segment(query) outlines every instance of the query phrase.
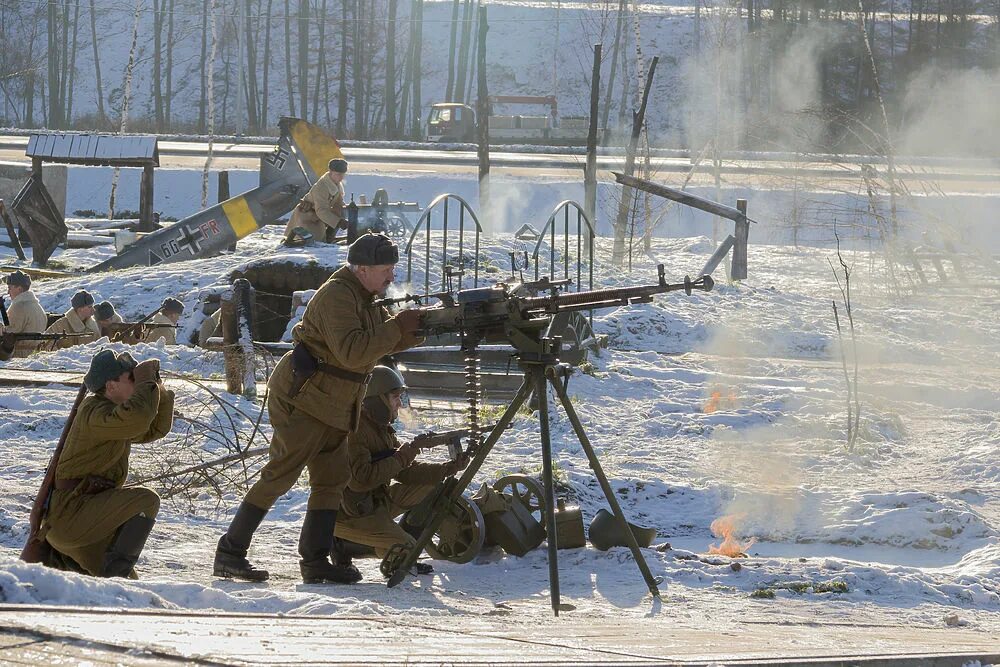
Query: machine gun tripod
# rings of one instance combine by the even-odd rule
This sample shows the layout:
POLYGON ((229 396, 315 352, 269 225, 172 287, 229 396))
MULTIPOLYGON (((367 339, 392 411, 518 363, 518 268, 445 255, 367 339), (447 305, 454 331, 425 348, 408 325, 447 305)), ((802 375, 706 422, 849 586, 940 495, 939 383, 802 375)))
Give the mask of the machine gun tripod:
POLYGON ((652 575, 566 390, 569 367, 560 362, 561 338, 551 333, 552 314, 567 310, 581 310, 652 301, 652 295, 678 290, 711 290, 714 284, 710 276, 667 285, 661 264, 658 285, 565 294, 553 293, 546 297, 517 297, 505 286, 460 292, 452 303, 425 310, 424 329, 427 333, 458 332, 463 335, 463 346, 469 359, 467 384, 475 390, 478 384, 476 348, 481 341, 503 337, 516 348, 515 356, 523 373, 523 380, 514 397, 483 442, 479 442, 477 406, 475 395, 470 398, 470 464, 459 479, 450 478, 440 487, 414 546, 396 545, 384 558, 381 569, 388 578, 388 587, 394 587, 403 581, 454 505, 481 468, 494 445, 532 393, 537 401, 541 446, 551 605, 556 616, 562 608, 560 599, 551 443, 549 423, 548 386, 552 387, 568 417, 650 592, 658 599, 661 580, 652 575))

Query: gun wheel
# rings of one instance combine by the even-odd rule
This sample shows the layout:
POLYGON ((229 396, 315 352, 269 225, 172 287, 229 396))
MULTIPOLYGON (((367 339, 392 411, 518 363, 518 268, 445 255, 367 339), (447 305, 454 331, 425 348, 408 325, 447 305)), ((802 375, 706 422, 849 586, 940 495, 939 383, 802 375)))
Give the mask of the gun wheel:
POLYGON ((385 223, 387 235, 394 239, 405 239, 410 231, 410 227, 405 218, 396 214, 389 214, 385 223))
POLYGON ((498 479, 493 486, 494 490, 506 495, 510 495, 514 501, 519 503, 535 516, 541 525, 545 526, 545 503, 544 488, 535 478, 524 475, 512 474, 498 479))
POLYGON ((425 548, 428 554, 433 558, 458 563, 466 563, 475 558, 483 547, 486 533, 484 518, 477 505, 461 495, 455 502, 448 506, 447 514, 434 536, 425 548))

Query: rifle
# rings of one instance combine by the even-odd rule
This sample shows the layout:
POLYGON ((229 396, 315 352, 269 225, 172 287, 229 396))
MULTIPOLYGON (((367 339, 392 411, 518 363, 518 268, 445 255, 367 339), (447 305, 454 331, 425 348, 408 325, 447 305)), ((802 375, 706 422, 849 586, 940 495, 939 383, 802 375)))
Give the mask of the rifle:
POLYGON ((0 361, 5 361, 10 359, 15 348, 15 344, 19 341, 47 341, 60 340, 68 338, 92 337, 93 333, 59 333, 27 332, 13 333, 15 332, 3 332, 0 336, 0 361))
POLYGON ((44 562, 47 558, 51 548, 45 540, 37 538, 41 524, 47 511, 52 490, 57 466, 67 438, 80 406, 87 393, 86 385, 81 385, 55 450, 49 462, 41 485, 29 515, 29 536, 20 555, 21 560, 28 563, 44 562))
POLYGON ((0 295, 0 323, 5 327, 10 326, 8 314, 4 298, 0 295))
POLYGON ((539 332, 548 325, 552 315, 562 312, 588 310, 651 302, 654 295, 683 290, 689 296, 693 290, 711 291, 715 283, 709 274, 693 280, 686 276, 682 283, 670 284, 666 282, 664 265, 658 265, 658 284, 632 287, 560 293, 556 282, 549 284, 550 294, 543 296, 527 296, 514 293, 509 285, 499 283, 491 287, 469 289, 458 292, 451 303, 443 302, 432 307, 418 308, 422 315, 418 336, 429 336, 450 333, 458 333, 478 341, 489 340, 498 341, 519 338, 514 347, 521 347, 518 332, 530 334, 539 332))
POLYGON ((124 340, 126 336, 130 336, 137 341, 141 340, 143 333, 143 328, 150 319, 160 312, 159 307, 146 315, 136 322, 132 323, 114 323, 109 328, 112 334, 117 336, 117 340, 125 342, 124 340))
MULTIPOLYGON (((472 432, 468 427, 439 433, 432 431, 417 435, 411 442, 422 450, 444 445, 448 445, 450 460, 455 461, 464 454, 472 454, 471 448, 468 453, 462 448, 461 439, 469 437, 472 432)), ((391 457, 396 451, 393 450, 387 450, 372 456, 372 463, 391 457)), ((496 423, 479 428, 481 433, 489 433, 496 427, 496 423)))

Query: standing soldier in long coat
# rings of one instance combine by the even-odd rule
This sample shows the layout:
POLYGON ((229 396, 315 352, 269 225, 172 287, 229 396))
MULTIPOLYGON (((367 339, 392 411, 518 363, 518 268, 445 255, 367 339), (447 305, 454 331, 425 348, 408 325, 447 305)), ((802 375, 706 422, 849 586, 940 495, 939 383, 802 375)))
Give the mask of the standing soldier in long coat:
POLYGON ((94 356, 84 382, 93 394, 84 399, 73 422, 57 465, 50 505, 41 532, 53 549, 70 558, 85 572, 95 576, 136 578, 133 570, 154 523, 160 501, 156 492, 145 488, 122 488, 128 473, 131 444, 152 442, 169 433, 172 425, 174 393, 163 386, 158 376, 159 362, 154 359, 137 364, 129 354, 103 350, 94 356))
POLYGON ((350 474, 346 437, 358 428, 361 416, 361 405, 372 370, 382 356, 417 345, 420 312, 406 309, 391 318, 385 308, 373 302, 392 283, 399 250, 386 235, 367 234, 354 241, 348 252, 348 265, 337 270, 308 303, 301 321, 293 329, 294 349, 281 359, 269 379, 268 408, 274 432, 270 447, 269 460, 216 547, 214 575, 256 581, 267 580, 268 572, 253 567, 246 558, 253 534, 274 502, 294 485, 304 468, 309 468, 310 493, 299 540, 300 570, 304 583, 354 583, 362 577, 355 567, 339 567, 329 561, 338 513, 350 474))
MULTIPOLYGON (((441 481, 465 468, 470 460, 466 457, 446 463, 414 462, 419 450, 415 443, 400 444, 391 425, 397 419, 406 387, 402 376, 396 369, 376 365, 364 400, 360 428, 347 439, 352 478, 345 492, 341 511, 343 515, 336 525, 335 534, 338 540, 335 550, 337 563, 345 567, 351 565, 350 551, 345 541, 373 548, 380 559, 396 544, 415 545, 415 539, 393 520, 401 514, 419 504, 441 481)), ((416 563, 417 574, 428 574, 433 571, 429 564, 416 563)))
POLYGON ((93 316, 95 312, 93 296, 85 290, 81 290, 74 294, 71 300, 71 309, 46 329, 44 333, 81 334, 87 334, 82 336, 70 337, 51 341, 49 349, 54 350, 66 348, 95 341, 100 338, 100 330, 93 316))
MULTIPOLYGON (((7 278, 7 284, 8 294, 12 299, 7 311, 10 324, 5 328, 0 321, 0 332, 9 333, 43 333, 47 327, 47 316, 31 288, 31 280, 30 276, 18 270, 10 274, 7 278)), ((39 341, 34 341, 23 340, 15 342, 12 349, 12 357, 27 357, 38 347, 39 341)))
POLYGON ((175 298, 169 297, 162 302, 160 310, 152 317, 149 323, 151 328, 145 337, 145 342, 154 343, 162 337, 167 345, 176 345, 176 326, 184 310, 184 304, 175 298))
POLYGON ((346 229, 346 221, 343 215, 344 201, 344 192, 343 181, 348 168, 347 160, 336 158, 329 161, 328 172, 319 178, 293 210, 291 217, 285 231, 285 243, 291 243, 296 236, 296 228, 302 228, 311 234, 314 240, 322 242, 333 242, 337 229, 346 229))

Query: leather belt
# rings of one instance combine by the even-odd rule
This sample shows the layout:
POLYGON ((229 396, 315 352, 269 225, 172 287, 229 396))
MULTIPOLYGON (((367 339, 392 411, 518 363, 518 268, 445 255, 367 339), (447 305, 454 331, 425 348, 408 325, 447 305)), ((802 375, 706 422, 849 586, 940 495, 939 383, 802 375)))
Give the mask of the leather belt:
POLYGON ((329 375, 360 384, 368 384, 372 376, 372 373, 364 374, 350 371, 322 362, 317 362, 317 370, 329 375))
POLYGON ((70 478, 66 479, 55 479, 54 485, 56 490, 67 491, 75 489, 83 479, 81 478, 70 478))

